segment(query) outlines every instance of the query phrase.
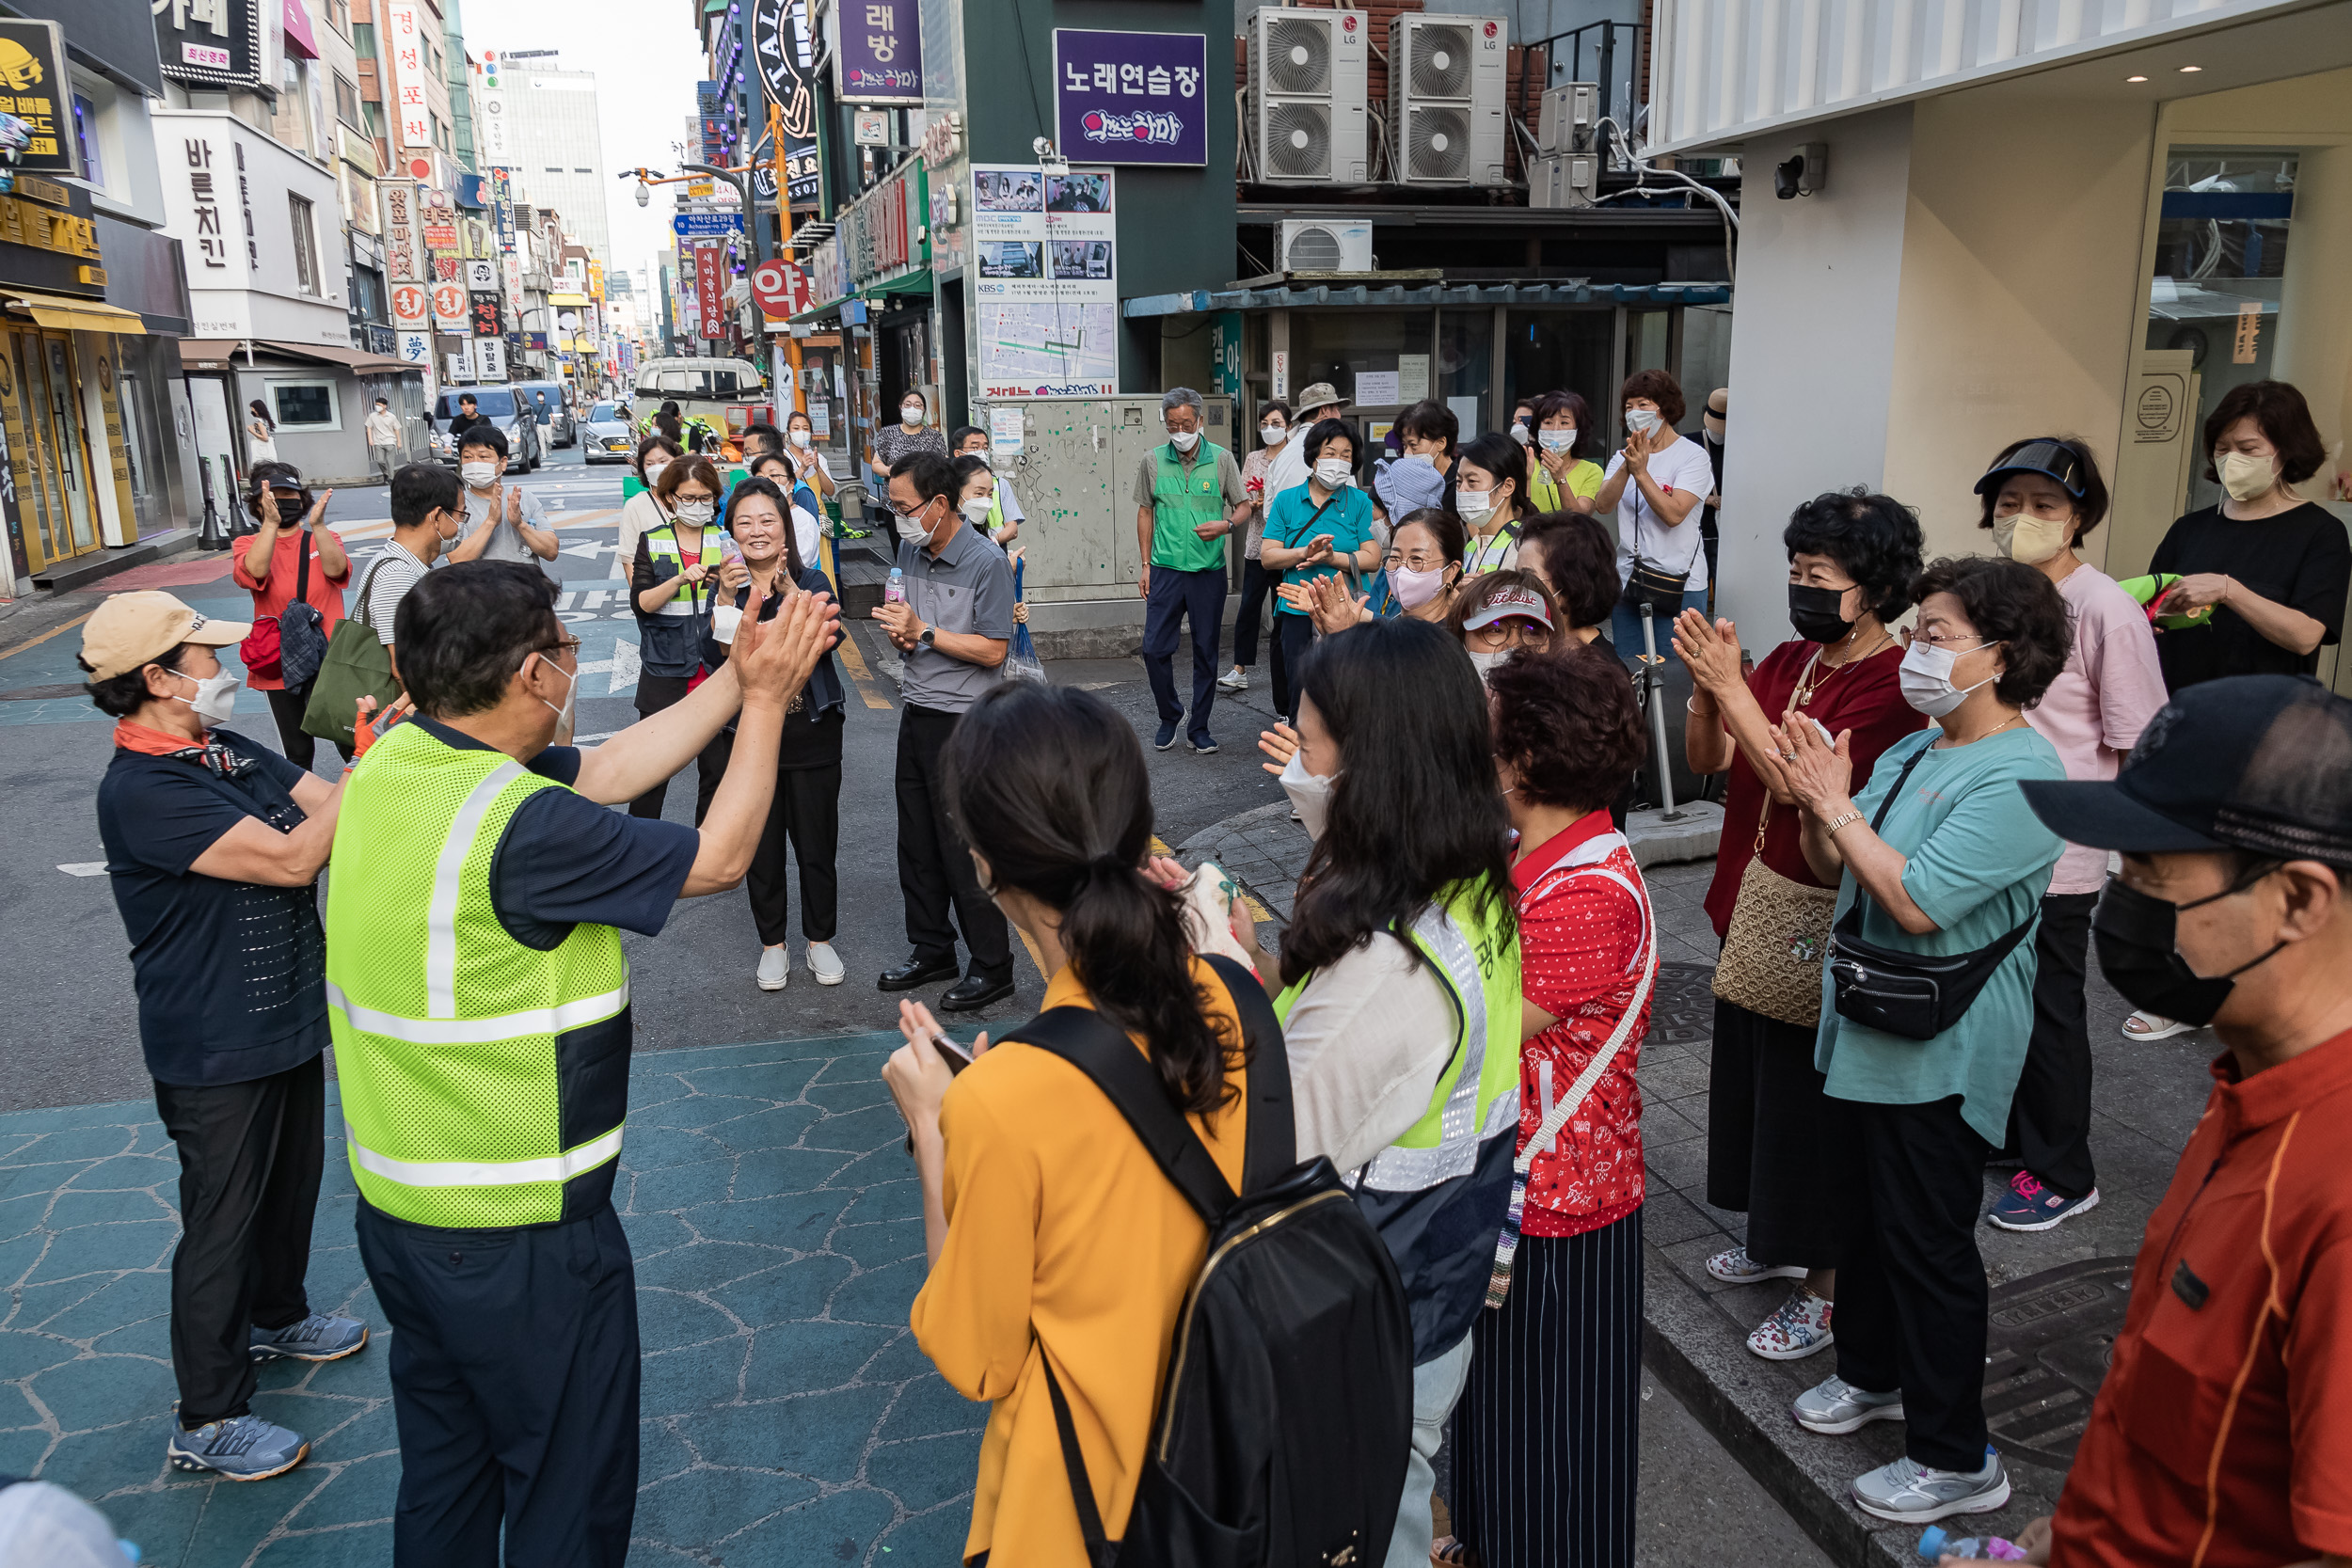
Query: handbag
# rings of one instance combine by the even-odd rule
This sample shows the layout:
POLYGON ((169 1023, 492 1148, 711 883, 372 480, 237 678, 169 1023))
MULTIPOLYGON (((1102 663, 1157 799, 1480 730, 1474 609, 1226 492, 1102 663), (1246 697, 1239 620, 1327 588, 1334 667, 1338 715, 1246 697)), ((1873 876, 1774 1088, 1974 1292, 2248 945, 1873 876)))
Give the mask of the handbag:
MULTIPOLYGON (((247 635, 239 644, 238 656, 249 678, 281 679, 284 662, 283 609, 279 615, 262 616, 257 615, 247 635)), ((300 553, 295 589, 285 610, 306 602, 310 553, 307 539, 300 553)))
POLYGON ((1800 883, 1772 869, 1761 857, 1772 801, 1768 793, 1759 818, 1752 856, 1742 873, 1712 984, 1715 996, 1761 1016, 1793 1025, 1814 1028, 1820 1022, 1821 965, 1829 946, 1836 889, 1800 883))
POLYGON ((1642 559, 1640 523, 1643 503, 1637 488, 1634 526, 1634 558, 1620 601, 1637 611, 1646 604, 1655 617, 1670 619, 1679 611, 1689 577, 1706 545, 1702 535, 1681 573, 1670 573, 1642 559))
POLYGON ((380 553, 360 583, 357 610, 337 626, 317 673, 302 720, 303 732, 346 748, 354 746, 358 699, 373 696, 379 713, 399 698, 404 689, 393 671, 391 659, 371 617, 370 601, 373 579, 388 557, 380 553))
MULTIPOLYGON (((2024 921, 1993 942, 1972 952, 1948 956, 1928 956, 1867 942, 1861 937, 1862 916, 1869 897, 1857 881, 1855 900, 1833 929, 1829 960, 1839 1017, 1891 1034, 1918 1040, 1931 1039, 1959 1021, 2006 957, 2029 934, 2039 917, 2039 900, 2024 921)), ((1905 765, 1870 824, 1876 832, 1911 773, 1930 747, 1923 744, 1905 765)))

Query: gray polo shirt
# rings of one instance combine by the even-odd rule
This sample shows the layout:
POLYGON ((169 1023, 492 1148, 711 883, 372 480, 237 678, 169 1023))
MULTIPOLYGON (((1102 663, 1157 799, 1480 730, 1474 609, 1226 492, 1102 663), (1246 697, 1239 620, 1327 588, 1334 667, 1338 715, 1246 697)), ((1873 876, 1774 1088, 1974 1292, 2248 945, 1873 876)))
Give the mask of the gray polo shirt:
MULTIPOLYGON (((895 563, 904 574, 909 605, 921 621, 942 631, 1008 641, 1012 637, 1014 598, 1011 567, 1004 551, 960 520, 956 531, 935 557, 910 538, 900 540, 895 563)), ((936 711, 961 713, 1005 678, 1001 668, 969 664, 936 649, 918 646, 905 655, 900 694, 906 703, 936 711)))
MULTIPOLYGON (((528 562, 546 569, 547 563, 532 552, 516 530, 504 523, 502 497, 500 515, 495 521, 496 530, 479 559, 486 561, 515 561, 528 562)), ((491 521, 488 515, 488 498, 468 487, 463 490, 464 516, 460 540, 469 540, 491 521)), ((545 530, 548 527, 542 505, 534 493, 511 486, 520 495, 520 515, 523 521, 535 529, 545 530)))

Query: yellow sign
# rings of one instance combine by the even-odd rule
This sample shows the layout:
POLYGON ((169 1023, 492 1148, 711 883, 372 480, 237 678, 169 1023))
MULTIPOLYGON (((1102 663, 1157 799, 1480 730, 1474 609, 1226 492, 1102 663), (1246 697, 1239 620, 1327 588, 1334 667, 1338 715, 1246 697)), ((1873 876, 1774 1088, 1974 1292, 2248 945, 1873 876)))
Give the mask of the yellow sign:
POLYGON ((30 175, 19 174, 13 185, 18 193, 58 207, 71 206, 71 196, 67 188, 52 182, 30 175))
POLYGON ((688 186, 688 194, 690 198, 709 198, 715 196, 715 182, 707 180, 691 182, 688 186))
POLYGON ((45 249, 96 261, 102 256, 91 220, 34 206, 8 196, 0 196, 0 241, 45 249))
POLYGON ((103 288, 106 282, 106 273, 103 267, 85 264, 77 268, 77 279, 85 285, 103 288))

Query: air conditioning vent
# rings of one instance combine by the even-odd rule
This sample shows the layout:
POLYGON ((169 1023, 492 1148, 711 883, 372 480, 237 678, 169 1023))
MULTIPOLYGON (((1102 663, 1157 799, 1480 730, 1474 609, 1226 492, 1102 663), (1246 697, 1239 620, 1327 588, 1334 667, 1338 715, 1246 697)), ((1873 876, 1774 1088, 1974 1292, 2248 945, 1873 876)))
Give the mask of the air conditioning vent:
POLYGON ((1407 132, 1407 180, 1416 181, 1460 182, 1470 177, 1471 117, 1464 110, 1449 107, 1415 108, 1407 132))
POLYGON ((1410 69, 1409 91, 1417 99, 1462 99, 1470 96, 1470 31, 1465 27, 1439 25, 1418 28, 1410 69))
POLYGON ((1324 104, 1279 102, 1268 106, 1263 117, 1266 135, 1263 151, 1263 166, 1268 177, 1291 180, 1328 180, 1331 172, 1330 109, 1324 104))
POLYGON ((1285 259, 1287 271, 1337 271, 1342 269, 1343 254, 1338 237, 1328 230, 1318 226, 1310 226, 1299 230, 1291 241, 1285 259))
POLYGON ((1293 273, 1362 273, 1372 271, 1376 263, 1372 251, 1373 226, 1365 222, 1346 223, 1321 220, 1285 219, 1279 225, 1281 270, 1293 273))
POLYGON ((1265 27, 1264 81, 1271 91, 1283 94, 1324 95, 1330 91, 1330 38, 1328 23, 1319 20, 1275 21, 1265 27))

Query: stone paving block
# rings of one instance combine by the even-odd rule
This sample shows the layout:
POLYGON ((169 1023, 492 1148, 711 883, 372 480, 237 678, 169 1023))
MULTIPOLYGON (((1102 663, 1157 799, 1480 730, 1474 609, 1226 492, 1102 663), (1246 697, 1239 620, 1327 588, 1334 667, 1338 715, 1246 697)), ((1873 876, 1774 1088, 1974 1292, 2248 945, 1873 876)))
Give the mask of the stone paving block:
POLYGON ((755 1404, 720 1405, 686 1416, 678 1424, 678 1432, 706 1464, 779 1469, 837 1486, 858 1479, 879 1421, 891 1403, 894 1390, 878 1386, 853 1386, 755 1404))
POLYGON ((25 1387, 65 1433, 115 1425, 142 1414, 167 1408, 177 1392, 168 1365, 145 1357, 114 1355, 79 1358, 51 1369, 27 1381, 25 1387))
MULTIPOLYGON (((856 1272, 850 1260, 828 1254, 803 1258, 707 1293, 707 1299, 730 1312, 750 1329, 818 1317, 834 1291, 856 1272)), ((913 1292, 906 1298, 911 1306, 913 1292)))
POLYGON ((623 1215, 624 1231, 629 1242, 633 1258, 640 1262, 705 1239, 675 1212, 659 1212, 650 1213, 631 1213, 623 1215))
POLYGON ((986 1425, 990 1407, 965 1399, 942 1379, 910 1385, 878 1432, 879 1440, 888 1442, 961 1432, 976 1432, 986 1425))
POLYGON ((901 1262, 859 1273, 837 1288, 828 1301, 828 1315, 835 1320, 902 1326, 908 1323, 910 1307, 928 1272, 919 1245, 914 1256, 901 1262))
MULTIPOLYGON (((39 1234, 56 1195, 50 1188, 37 1187, 0 1201, 0 1241, 12 1241, 29 1234, 39 1234)), ((0 1164, 0 1181, 5 1181, 10 1172, 0 1164)))
POLYGON ((898 1560, 895 1556, 883 1560, 873 1551, 877 1539, 898 1517, 898 1506, 886 1494, 861 1486, 833 1493, 799 1508, 777 1514, 724 1540, 723 1556, 729 1568, 837 1568, 846 1563, 898 1560))
POLYGON ((32 1285, 117 1272, 167 1266, 170 1251, 178 1240, 178 1225, 173 1219, 162 1218, 132 1222, 78 1227, 74 1247, 55 1247, 23 1276, 24 1284, 32 1285))
MULTIPOLYGON (((955 1498, 970 1489, 970 1477, 958 1467, 958 1460, 972 1448, 974 1431, 964 1431, 878 1444, 869 1461, 869 1478, 888 1478, 875 1482, 893 1495, 904 1508, 918 1513, 955 1498)), ((960 1540, 969 1524, 969 1508, 957 1512, 951 1526, 960 1540)), ((957 1560, 952 1551, 946 1557, 928 1560, 952 1564, 957 1560)), ((908 1550, 905 1543, 895 1543, 899 1555, 908 1550)))
POLYGON ((852 1162, 846 1151, 800 1148, 760 1149, 737 1158, 733 1187, 709 1196, 752 1198, 809 1192, 824 1186, 852 1162))
POLYGON ((808 1251, 818 1248, 847 1212, 866 1200, 867 1195, 820 1190, 758 1198, 747 1197, 682 1209, 670 1215, 696 1235, 709 1240, 757 1243, 808 1251))
POLYGON ((747 1336, 735 1335, 725 1338, 688 1345, 665 1352, 644 1354, 641 1368, 641 1411, 676 1412, 698 1409, 735 1400, 739 1396, 742 1371, 750 1342, 747 1336))
POLYGON ((636 1260, 637 1277, 641 1288, 659 1288, 692 1294, 709 1291, 792 1260, 790 1252, 778 1248, 739 1243, 702 1241, 636 1260))
POLYGON ((766 1469, 701 1466, 642 1487, 631 1536, 684 1551, 720 1556, 731 1563, 744 1560, 736 1551, 721 1551, 720 1544, 754 1524, 819 1497, 820 1487, 807 1479, 766 1469))
POLYGON ((628 1118, 632 1135, 638 1127, 663 1127, 701 1131, 770 1109, 769 1101, 734 1096, 699 1093, 689 1093, 661 1104, 642 1108, 632 1105, 628 1118))
POLYGON ((906 1180, 877 1183, 864 1189, 853 1203, 842 1212, 841 1220, 845 1225, 921 1219, 921 1195, 919 1182, 910 1175, 906 1180))
MULTIPOLYGON (((895 1566, 914 1564, 953 1564, 961 1562, 969 1532, 970 1513, 968 1507, 944 1503, 898 1523, 880 1537, 880 1551, 890 1555, 875 1559, 895 1566)), ((917 1506, 902 1492, 898 1497, 903 1506, 917 1506)))
POLYGON ((624 1144, 628 1169, 640 1173, 707 1163, 729 1157, 730 1151, 723 1141, 705 1136, 698 1129, 670 1127, 659 1123, 642 1121, 640 1114, 632 1108, 627 1126, 624 1144))
POLYGON ((648 1354, 690 1345, 725 1338, 744 1332, 738 1322, 722 1308, 692 1296, 651 1290, 644 1285, 641 1274, 639 1287, 641 1348, 648 1354))
POLYGON ((0 1430, 0 1474, 25 1476, 33 1473, 54 1443, 50 1433, 37 1429, 0 1430))
POLYGON ((291 1533, 269 1540, 253 1560, 253 1568, 350 1568, 357 1563, 390 1562, 392 1545, 390 1521, 387 1518, 361 1528, 331 1528, 315 1533, 291 1533))
POLYGON ((347 1462, 333 1465, 331 1479, 288 1515, 287 1526, 297 1530, 322 1530, 342 1526, 382 1522, 388 1525, 394 1513, 401 1472, 396 1447, 378 1457, 347 1462))
POLYGON ((919 1235, 910 1238, 903 1223, 849 1224, 838 1226, 828 1239, 829 1249, 865 1267, 882 1267, 924 1254, 919 1235), (910 1239, 914 1243, 910 1251, 910 1239))
POLYGON ((742 1398, 753 1402, 819 1391, 862 1380, 863 1370, 895 1340, 912 1337, 908 1328, 819 1321, 788 1323, 762 1330, 755 1336, 742 1379, 742 1398))

